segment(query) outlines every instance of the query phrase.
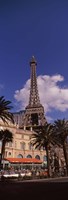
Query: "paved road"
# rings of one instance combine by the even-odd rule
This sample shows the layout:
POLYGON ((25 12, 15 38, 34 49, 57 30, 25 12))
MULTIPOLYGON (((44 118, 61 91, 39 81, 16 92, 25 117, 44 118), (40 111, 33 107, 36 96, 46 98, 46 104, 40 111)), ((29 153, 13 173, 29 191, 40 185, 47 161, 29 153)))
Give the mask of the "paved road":
POLYGON ((24 200, 28 199, 29 200, 57 200, 55 199, 60 200, 68 200, 68 178, 61 178, 59 179, 54 179, 38 180, 34 181, 36 180, 29 181, 17 182, 0 182, 0 198, 1 200, 3 199, 12 200, 10 199, 15 200, 17 199, 22 200, 20 199, 24 200))
MULTIPOLYGON (((41 179, 37 179, 22 181, 25 182, 46 182, 44 183, 49 182, 60 182, 58 183, 63 182, 68 182, 68 177, 58 177, 60 178, 57 177, 55 178, 51 178, 41 179)), ((21 181, 20 180, 20 182, 21 182, 21 181)))

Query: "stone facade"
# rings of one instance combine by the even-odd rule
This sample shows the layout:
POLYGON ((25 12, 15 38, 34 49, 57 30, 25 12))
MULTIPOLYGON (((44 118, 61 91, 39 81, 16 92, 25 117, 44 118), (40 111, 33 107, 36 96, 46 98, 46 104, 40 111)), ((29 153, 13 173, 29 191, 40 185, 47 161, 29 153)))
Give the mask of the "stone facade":
MULTIPOLYGON (((46 151, 41 149, 42 150, 35 149, 33 145, 32 147, 31 141, 32 131, 25 130, 21 129, 19 129, 19 127, 10 123, 8 124, 3 124, 3 122, 0 122, 0 131, 1 129, 3 130, 7 129, 11 131, 13 134, 13 142, 11 143, 7 143, 5 149, 5 158, 18 158, 16 157, 24 158, 28 158, 28 157, 41 159, 43 162, 46 158, 46 151)), ((1 142, 0 144, 0 150, 1 148, 1 142)))

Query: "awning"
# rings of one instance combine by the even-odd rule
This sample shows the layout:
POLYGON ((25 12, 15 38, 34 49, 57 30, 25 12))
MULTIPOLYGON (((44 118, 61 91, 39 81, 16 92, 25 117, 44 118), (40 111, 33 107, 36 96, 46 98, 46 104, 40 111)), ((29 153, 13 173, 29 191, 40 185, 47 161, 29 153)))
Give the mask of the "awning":
POLYGON ((26 164, 24 163, 28 164, 29 163, 42 164, 42 161, 35 158, 6 158, 5 160, 10 162, 11 163, 21 163, 26 164))

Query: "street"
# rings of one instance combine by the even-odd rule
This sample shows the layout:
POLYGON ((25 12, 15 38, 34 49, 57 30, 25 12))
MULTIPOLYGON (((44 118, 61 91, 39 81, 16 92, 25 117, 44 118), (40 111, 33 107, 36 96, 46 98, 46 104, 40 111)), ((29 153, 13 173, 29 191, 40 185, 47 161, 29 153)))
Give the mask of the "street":
POLYGON ((40 180, 31 180, 31 181, 29 180, 21 182, 22 181, 12 182, 8 181, 4 182, 0 182, 0 198, 2 199, 6 198, 4 199, 25 199, 23 200, 27 199, 34 200, 38 199, 45 200, 50 200, 48 199, 57 200, 55 199, 60 200, 68 200, 68 179, 67 177, 65 178, 61 178, 57 179, 59 178, 40 180))

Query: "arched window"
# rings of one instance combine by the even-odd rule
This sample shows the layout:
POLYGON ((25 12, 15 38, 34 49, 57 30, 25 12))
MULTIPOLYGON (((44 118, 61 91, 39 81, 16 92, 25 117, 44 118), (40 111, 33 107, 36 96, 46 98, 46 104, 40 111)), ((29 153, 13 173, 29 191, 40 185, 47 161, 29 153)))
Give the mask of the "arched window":
POLYGON ((23 158, 23 156, 24 155, 20 154, 16 157, 19 158, 23 158))
POLYGON ((27 158, 31 158, 33 157, 29 154, 28 153, 27 158))
POLYGON ((35 158, 39 160, 40 160, 40 156, 38 155, 36 155, 35 158))

